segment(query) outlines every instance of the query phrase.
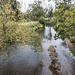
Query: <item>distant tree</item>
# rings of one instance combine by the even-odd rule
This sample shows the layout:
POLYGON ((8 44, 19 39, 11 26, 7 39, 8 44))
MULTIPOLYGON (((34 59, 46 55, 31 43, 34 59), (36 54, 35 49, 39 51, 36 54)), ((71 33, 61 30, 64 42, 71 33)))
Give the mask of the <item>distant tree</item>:
POLYGON ((51 17, 53 16, 53 8, 50 8, 48 11, 48 18, 49 16, 51 21, 51 17))
POLYGON ((26 12, 26 15, 27 19, 32 19, 32 13, 29 8, 26 12))
POLYGON ((46 18, 48 13, 48 8, 46 8, 44 9, 45 15, 46 18))
POLYGON ((29 4, 29 5, 31 8, 31 10, 32 16, 34 20, 38 20, 42 15, 43 17, 45 13, 43 7, 41 5, 42 2, 40 1, 34 1, 34 3, 33 4, 29 4))
MULTIPOLYGON (((63 8, 61 7, 66 7, 68 5, 69 6, 73 0, 53 0, 55 4, 56 9, 63 8)), ((48 0, 49 3, 51 0, 48 0)))

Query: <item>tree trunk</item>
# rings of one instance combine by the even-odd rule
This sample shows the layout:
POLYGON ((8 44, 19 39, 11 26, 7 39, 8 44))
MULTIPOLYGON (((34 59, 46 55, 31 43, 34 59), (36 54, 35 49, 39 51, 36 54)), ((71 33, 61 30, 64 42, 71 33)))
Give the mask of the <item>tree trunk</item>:
POLYGON ((3 22, 3 26, 4 36, 4 42, 6 38, 6 31, 5 24, 3 22))
POLYGON ((6 34, 6 30, 5 25, 3 22, 3 26, 4 36, 6 34))

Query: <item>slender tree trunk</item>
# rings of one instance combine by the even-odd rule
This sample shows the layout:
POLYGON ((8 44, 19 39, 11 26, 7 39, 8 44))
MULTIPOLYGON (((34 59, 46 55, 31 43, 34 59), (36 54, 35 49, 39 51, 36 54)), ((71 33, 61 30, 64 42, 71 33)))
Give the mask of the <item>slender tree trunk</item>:
POLYGON ((3 22, 3 26, 4 36, 6 34, 6 30, 5 25, 3 22))

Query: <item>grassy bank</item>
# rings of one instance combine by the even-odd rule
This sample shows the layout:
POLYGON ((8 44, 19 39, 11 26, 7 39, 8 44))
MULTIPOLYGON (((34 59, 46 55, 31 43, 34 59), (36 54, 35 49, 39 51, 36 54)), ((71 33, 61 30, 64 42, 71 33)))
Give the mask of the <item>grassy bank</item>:
MULTIPOLYGON (((37 40, 39 41, 36 43, 37 48, 40 44, 41 47, 40 40, 41 40, 41 36, 39 36, 39 34, 35 31, 38 29, 44 26, 38 22, 19 22, 9 21, 6 25, 6 31, 5 29, 6 34, 2 33, 5 31, 2 29, 0 29, 1 33, 0 31, 0 39, 1 43, 0 41, 0 47, 2 50, 8 47, 8 46, 17 42, 21 42, 25 44, 28 44, 33 46, 36 45, 31 43, 34 43, 32 42, 37 40), (34 41, 32 41, 32 40, 33 40, 34 41)), ((2 27, 2 26, 1 25, 1 27, 2 27)), ((36 48, 36 47, 35 46, 35 48, 36 48)))

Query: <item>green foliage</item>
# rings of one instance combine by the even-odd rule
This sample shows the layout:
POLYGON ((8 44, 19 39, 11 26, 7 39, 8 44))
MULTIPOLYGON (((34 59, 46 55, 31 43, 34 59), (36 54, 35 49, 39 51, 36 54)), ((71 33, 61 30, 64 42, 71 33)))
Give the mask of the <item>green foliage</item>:
POLYGON ((39 21, 41 24, 45 24, 45 18, 44 17, 40 17, 39 20, 39 21))
POLYGON ((57 22, 57 21, 56 17, 52 17, 50 23, 54 26, 57 22))
POLYGON ((73 2, 73 0, 54 0, 55 2, 56 9, 59 9, 63 7, 68 6, 72 3, 70 2, 73 2))
POLYGON ((26 12, 25 19, 31 19, 32 20, 34 18, 31 11, 28 9, 26 12))
POLYGON ((15 10, 13 10, 10 3, 10 1, 9 2, 5 0, 5 1, 1 0, 1 5, 0 5, 0 9, 1 11, 0 11, 0 40, 1 42, 0 42, 0 48, 4 48, 7 47, 7 44, 5 43, 8 40, 8 43, 10 41, 9 36, 13 33, 14 30, 10 32, 10 35, 9 36, 7 35, 7 31, 9 32, 11 30, 11 28, 14 29, 17 27, 15 26, 15 28, 14 27, 15 24, 13 23, 13 21, 16 21, 15 15, 16 15, 16 13, 15 10), (14 24, 14 25, 12 26, 12 24, 14 24), (8 23, 10 23, 8 24, 8 23), (11 25, 9 26, 9 25, 11 25), (11 22, 10 22, 11 21, 11 22), (8 25, 8 26, 7 25, 8 25), (11 27, 10 27, 11 26, 11 27), (9 29, 10 29, 10 30, 9 29), (9 30, 9 31, 8 31, 9 30), (11 33, 12 32, 12 33, 11 33))
POLYGON ((15 0, 0 0, 0 4, 3 5, 9 2, 10 2, 11 6, 13 9, 17 9, 17 1, 15 0))
POLYGON ((13 21, 8 21, 5 26, 5 35, 4 32, 3 27, 1 23, 0 28, 1 26, 0 31, 1 31, 0 34, 0 42, 1 40, 0 44, 0 48, 3 49, 7 47, 8 45, 9 47, 9 44, 14 42, 15 40, 15 35, 16 31, 15 31, 17 28, 17 26, 15 22, 13 21))
POLYGON ((70 38, 74 45, 75 44, 75 7, 72 6, 66 6, 65 8, 63 7, 59 9, 58 11, 56 11, 54 14, 55 14, 56 19, 55 20, 52 20, 52 22, 55 22, 53 23, 54 25, 55 30, 59 31, 59 34, 58 35, 61 34, 60 38, 64 39, 65 38, 67 37, 70 38), (55 24, 54 23, 55 23, 55 24))
POLYGON ((18 20, 22 20, 26 18, 25 17, 26 14, 20 11, 18 15, 18 20))
POLYGON ((19 20, 18 23, 27 23, 31 21, 28 19, 21 19, 23 20, 19 20))
POLYGON ((39 23, 36 24, 30 27, 33 28, 31 29, 37 30, 43 27, 43 25, 39 23))
POLYGON ((9 1, 8 3, 3 6, 1 6, 0 19, 0 21, 1 25, 0 25, 2 29, 0 30, 3 30, 4 35, 6 35, 6 28, 7 30, 6 25, 8 22, 9 21, 16 21, 15 16, 16 12, 11 8, 10 3, 9 1))
POLYGON ((40 1, 35 1, 35 3, 31 4, 30 3, 31 10, 32 8, 31 12, 32 16, 32 20, 38 20, 41 16, 45 16, 45 13, 43 7, 41 5, 42 2, 40 1))
MULTIPOLYGON (((19 18, 20 22, 25 22, 26 20, 25 19, 25 15, 27 15, 21 12, 19 13, 17 8, 17 10, 12 8, 10 2, 6 2, 6 3, 3 4, 5 5, 0 5, 1 8, 0 11, 1 9, 0 14, 0 49, 3 50, 9 46, 10 45, 17 42, 21 42, 25 45, 29 45, 33 47, 32 48, 39 50, 42 48, 41 42, 40 42, 42 37, 40 36, 39 35, 36 31, 35 33, 35 28, 34 27, 32 28, 33 27, 29 28, 31 27, 26 27, 22 25, 18 25, 18 22, 16 22, 19 18), (35 42, 37 43, 34 43, 35 42)), ((27 18, 27 23, 29 21, 27 18)), ((36 27, 39 26, 38 24, 36 27)))
POLYGON ((39 49, 39 52, 41 48, 42 50, 42 46, 40 41, 41 41, 42 36, 38 34, 35 30, 40 29, 38 28, 43 26, 40 24, 36 24, 36 25, 31 27, 29 26, 26 27, 22 25, 18 25, 17 23, 13 21, 9 21, 6 25, 6 34, 3 34, 3 30, 1 28, 0 31, 1 31, 0 34, 0 42, 1 40, 0 45, 1 50, 2 49, 6 48, 10 45, 17 42, 21 42, 23 44, 20 46, 25 45, 30 45, 30 46, 38 51, 39 49), (37 40, 38 40, 38 41, 37 42, 37 40), (36 42, 36 43, 35 44, 35 42, 36 42))
POLYGON ((53 8, 51 8, 50 10, 49 8, 48 15, 50 17, 54 16, 53 15, 53 8))

